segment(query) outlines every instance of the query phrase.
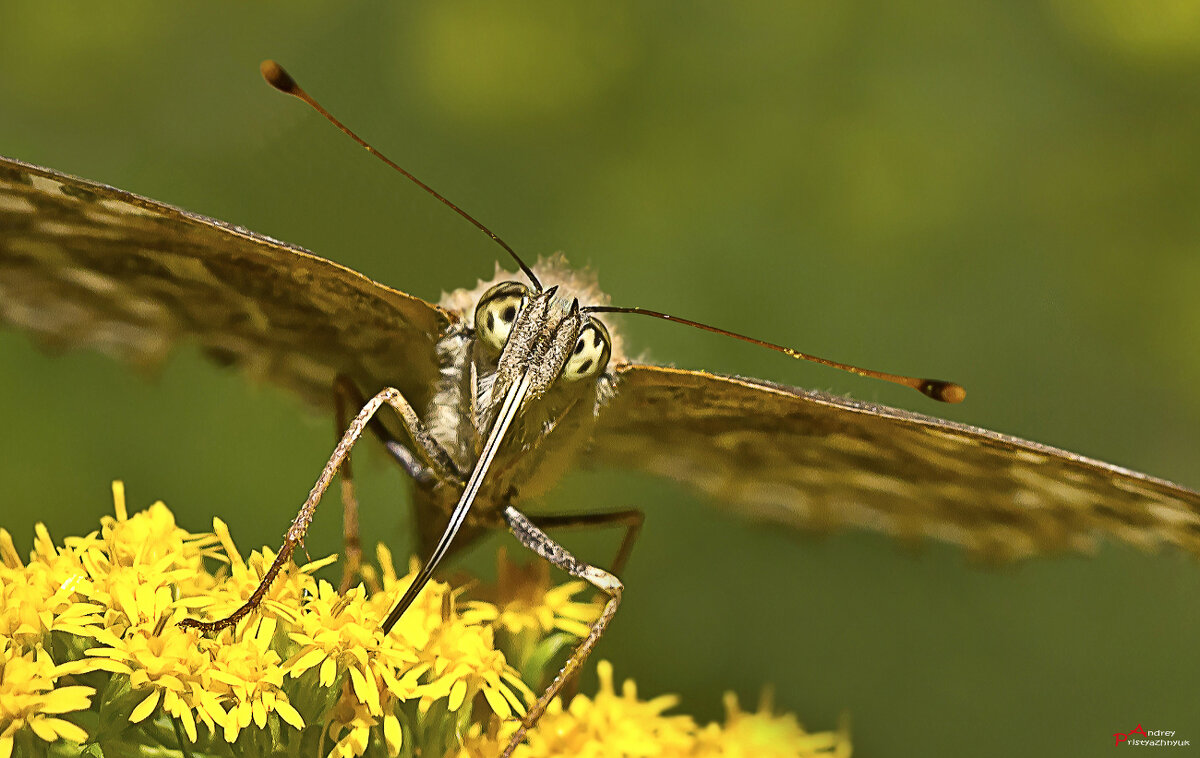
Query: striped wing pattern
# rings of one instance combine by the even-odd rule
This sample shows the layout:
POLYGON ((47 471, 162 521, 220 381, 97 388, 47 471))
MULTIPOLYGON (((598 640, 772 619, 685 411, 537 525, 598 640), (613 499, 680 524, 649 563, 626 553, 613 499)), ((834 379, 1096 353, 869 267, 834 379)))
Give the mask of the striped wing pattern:
POLYGON ((0 158, 0 322, 29 331, 50 348, 89 347, 146 368, 156 366, 178 342, 195 341, 212 359, 293 391, 311 402, 329 406, 334 376, 342 372, 372 391, 388 383, 398 387, 421 408, 428 401, 436 376, 435 342, 449 324, 450 315, 435 306, 375 282, 351 270, 271 238, 116 189, 7 158, 0 158))
MULTIPOLYGON (((1200 555, 1200 494, 1165 481, 1046 446, 944 420, 769 382, 637 364, 620 366, 616 397, 600 410, 591 460, 672 478, 755 518, 801 528, 865 527, 905 538, 934 538, 962 545, 990 559, 1012 559, 1066 550, 1088 550, 1101 532, 1147 548, 1166 543, 1200 555)), ((154 367, 180 342, 195 342, 212 358, 327 407, 335 375, 346 374, 368 392, 395 385, 420 409, 428 406, 437 376, 436 343, 455 318, 448 312, 286 243, 145 198, 12 159, 0 158, 0 323, 30 332, 50 348, 92 347, 142 367, 154 367)))
POLYGON ((600 463, 639 470, 677 480, 746 515, 794 527, 827 528, 851 524, 906 538, 933 538, 965 546, 986 559, 1007 560, 1070 550, 1090 550, 1097 534, 1106 533, 1146 548, 1170 543, 1200 556, 1200 494, 1171 483, 1064 451, 990 431, 891 408, 767 382, 644 365, 628 365, 620 373, 617 396, 598 422, 592 458, 600 463))

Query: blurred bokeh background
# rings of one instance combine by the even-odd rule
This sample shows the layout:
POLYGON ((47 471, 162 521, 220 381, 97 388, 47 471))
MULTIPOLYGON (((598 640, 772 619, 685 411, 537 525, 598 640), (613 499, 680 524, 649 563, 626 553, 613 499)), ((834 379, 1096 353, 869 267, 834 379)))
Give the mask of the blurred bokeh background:
MULTIPOLYGON (((364 154, 304 107, 267 89, 256 72, 260 58, 276 57, 347 123, 532 257, 557 250, 595 267, 616 302, 652 307, 882 370, 953 378, 969 388, 968 402, 954 408, 693 330, 647 321, 624 322, 626 343, 660 361, 834 390, 1032 438, 1200 487, 1200 6, 1168 0, 1055 0, 1002 4, 846 2, 562 5, 448 0, 437 3, 259 6, 240 4, 0 5, 0 153, 115 185, 286 239, 427 300, 488 274, 502 252, 457 217, 364 154)), ((599 651, 649 694, 681 692, 684 710, 712 719, 727 688, 752 704, 765 684, 811 728, 830 728, 848 710, 860 755, 1092 755, 1138 723, 1200 741, 1199 565, 1189 557, 1104 544, 1096 554, 983 570, 951 547, 909 547, 862 532, 815 538, 752 525, 662 482, 618 472, 580 472, 551 501, 584 509, 643 506, 649 519, 626 576, 627 600, 599 651)), ((44 355, 22 334, 0 332, 0 519, 25 551, 39 519, 58 537, 89 531, 110 508, 109 480, 123 477, 135 508, 163 498, 193 530, 225 518, 243 548, 277 543, 332 447, 332 422, 270 387, 253 386, 184 350, 149 379, 93 354, 44 355)), ((402 474, 379 455, 359 455, 366 537, 407 551, 409 515, 402 474)), ((314 556, 339 549, 336 500, 320 513, 308 546, 314 556)), ((617 542, 615 534, 563 539, 602 563, 617 542)), ((501 536, 465 560, 490 567, 501 536)))

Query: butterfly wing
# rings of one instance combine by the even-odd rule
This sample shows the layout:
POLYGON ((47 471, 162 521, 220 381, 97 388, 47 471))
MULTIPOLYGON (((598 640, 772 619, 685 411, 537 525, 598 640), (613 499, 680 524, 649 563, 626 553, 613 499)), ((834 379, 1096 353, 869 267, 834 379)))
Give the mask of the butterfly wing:
POLYGON ((294 391, 312 402, 329 405, 335 375, 346 374, 368 393, 393 384, 419 407, 424 407, 437 377, 435 342, 452 321, 448 312, 298 248, 238 227, 106 186, 7 158, 0 158, 0 322, 29 331, 51 348, 93 347, 143 367, 157 366, 176 343, 193 340, 213 359, 294 391))
POLYGON ((616 398, 601 413, 594 439, 593 460, 670 477, 754 517, 791 526, 823 529, 847 523, 903 537, 930 537, 963 545, 988 558, 1013 559, 1066 550, 1087 550, 1101 531, 1145 547, 1168 542, 1200 555, 1200 494, 1171 483, 1044 445, 977 428, 896 409, 762 381, 644 365, 620 367, 616 398))

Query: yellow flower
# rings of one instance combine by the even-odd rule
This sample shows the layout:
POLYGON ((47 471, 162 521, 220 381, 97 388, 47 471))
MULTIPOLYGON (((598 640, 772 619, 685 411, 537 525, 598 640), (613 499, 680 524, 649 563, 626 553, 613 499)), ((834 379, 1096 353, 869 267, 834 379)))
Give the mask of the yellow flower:
POLYGON ((376 605, 368 602, 361 585, 342 597, 328 582, 321 580, 304 604, 303 611, 296 616, 288 636, 300 647, 283 666, 292 677, 299 677, 309 670, 319 666, 319 686, 332 686, 343 672, 347 673, 362 701, 375 713, 379 713, 379 692, 377 680, 398 697, 411 696, 413 683, 401 683, 398 678, 418 660, 415 651, 394 635, 384 635, 380 628, 382 617, 376 605))
MULTIPOLYGON (((193 613, 200 611, 212 618, 221 618, 227 616, 242 606, 256 589, 275 559, 276 553, 268 548, 252 552, 249 561, 243 560, 225 522, 218 518, 213 518, 214 534, 208 536, 224 550, 212 556, 229 565, 229 573, 220 572, 215 576, 202 572, 206 579, 179 588, 188 598, 188 608, 193 613)), ((262 608, 275 615, 291 617, 300 606, 303 595, 314 587, 311 574, 336 560, 336 556, 329 557, 297 567, 293 564, 286 565, 262 602, 262 608)))
POLYGON ((424 710, 435 700, 446 696, 449 710, 456 711, 481 692, 494 712, 502 718, 525 714, 525 708, 518 694, 530 700, 534 699, 534 695, 507 662, 503 653, 494 647, 491 627, 460 623, 448 623, 438 630, 420 656, 426 665, 424 676, 429 680, 414 692, 422 698, 422 706, 424 710))
MULTIPOLYGON (((86 630, 100 645, 85 650, 94 667, 124 675, 136 704, 129 716, 130 723, 141 723, 160 706, 181 724, 191 742, 197 740, 196 719, 210 728, 224 723, 225 713, 212 693, 207 676, 209 661, 196 633, 182 630, 175 625, 190 614, 188 604, 179 598, 182 593, 207 591, 214 584, 201 563, 215 539, 210 535, 192 535, 177 527, 170 511, 161 502, 129 519, 126 514, 123 488, 114 486, 117 516, 102 519, 102 540, 90 537, 68 541, 68 550, 73 550, 86 574, 73 584, 80 596, 105 609, 103 628, 86 630)), ((38 552, 49 557, 49 548, 38 552)))
POLYGON ((742 712, 735 694, 727 692, 724 699, 726 721, 723 727, 711 724, 700 734, 695 755, 707 758, 795 758, 799 756, 827 756, 831 758, 850 758, 851 746, 848 734, 848 721, 844 719, 838 732, 806 733, 792 714, 773 716, 769 695, 764 697, 756 713, 742 712))
MULTIPOLYGON (((457 593, 447 584, 431 580, 413 602, 410 607, 393 628, 392 634, 398 636, 416 650, 428 645, 432 634, 443 622, 444 612, 454 604, 457 593)), ((370 599, 371 604, 377 609, 379 619, 384 618, 410 585, 420 566, 416 558, 411 559, 408 574, 402 577, 396 575, 390 550, 381 544, 376 548, 377 560, 380 566, 381 588, 370 599)))
MULTIPOLYGON (((346 758, 363 755, 369 745, 371 731, 379 722, 366 704, 352 697, 347 697, 345 690, 329 717, 328 736, 336 741, 329 755, 339 758, 346 758)), ((389 749, 389 755, 397 754, 389 749)), ((350 685, 343 685, 346 690, 350 685)), ((398 752, 399 742, 396 746, 398 752)))
POLYGON ((502 547, 497 555, 497 581, 494 587, 483 587, 473 594, 480 599, 465 604, 464 619, 475 623, 486 622, 494 628, 498 637, 497 647, 503 649, 524 680, 536 687, 544 686, 561 663, 563 650, 573 648, 579 639, 587 635, 602 606, 598 600, 578 601, 574 596, 589 588, 584 581, 569 581, 557 586, 551 584, 549 563, 539 560, 523 565, 512 562, 502 547))
MULTIPOLYGON (((587 587, 576 581, 553 587, 544 563, 521 569, 501 557, 498 586, 470 591, 431 581, 387 636, 380 629, 381 621, 417 575, 415 561, 406 576, 397 576, 389 551, 378 548, 378 568, 363 567, 364 584, 342 594, 314 574, 335 558, 285 565, 257 613, 211 639, 177 624, 199 613, 214 618, 232 612, 250 596, 276 556, 266 548, 243 560, 225 524, 215 518, 213 534, 192 534, 178 527, 169 509, 161 503, 129 516, 120 483, 114 485, 115 516, 102 518, 100 530, 56 545, 45 526, 38 524, 28 562, 23 561, 10 535, 0 528, 0 758, 41 753, 44 743, 93 741, 146 756, 191 754, 379 756, 497 756, 535 696, 527 682, 540 686, 557 668, 551 662, 588 630, 599 605, 573 599, 587 587), (205 559, 217 560, 221 568, 210 573, 205 559)), ((727 726, 698 728, 688 716, 666 715, 676 698, 639 699, 631 681, 615 692, 610 665, 600 664, 601 690, 595 697, 553 703, 518 755, 719 756, 849 754, 845 735, 805 733, 792 717, 743 713, 729 700, 727 726)))
POLYGON ((140 700, 129 716, 130 723, 139 723, 154 713, 160 704, 164 711, 180 721, 190 741, 195 742, 197 738, 196 719, 210 728, 225 724, 225 711, 209 688, 209 657, 204 651, 195 632, 182 630, 170 624, 160 625, 141 625, 126 629, 118 637, 107 630, 98 637, 110 646, 88 649, 87 655, 110 660, 115 664, 113 671, 127 676, 129 686, 140 700))
POLYGON ((296 729, 303 729, 305 725, 303 718, 290 703, 283 689, 284 670, 280 665, 280 656, 270 647, 278 624, 274 618, 261 618, 251 623, 252 630, 235 642, 216 646, 206 680, 212 693, 231 706, 224 719, 224 737, 227 742, 233 743, 241 730, 249 726, 252 721, 260 729, 266 729, 269 714, 277 713, 284 722, 296 729))
POLYGON ((494 625, 512 634, 519 634, 530 631, 538 635, 544 635, 557 630, 579 637, 584 637, 601 611, 601 604, 593 601, 581 602, 573 599, 575 595, 587 588, 587 584, 581 580, 569 581, 556 587, 551 585, 548 562, 538 560, 523 566, 510 561, 505 550, 500 548, 497 559, 497 583, 492 591, 479 593, 482 599, 490 602, 470 602, 464 615, 494 622, 494 625))
POLYGON ((362 755, 370 731, 382 721, 389 755, 396 755, 403 741, 399 722, 395 713, 397 702, 412 698, 423 669, 414 667, 418 659, 412 647, 395 634, 383 635, 380 625, 383 617, 378 604, 368 602, 361 586, 353 589, 345 596, 340 596, 328 582, 320 581, 293 622, 293 629, 288 636, 299 648, 282 667, 293 678, 301 678, 306 687, 332 690, 341 679, 341 695, 336 702, 328 729, 329 736, 336 741, 334 753, 338 755, 362 755))
POLYGON ((0 758, 10 758, 19 739, 29 740, 29 733, 22 731, 27 728, 38 740, 49 743, 62 739, 78 743, 86 740, 89 736, 84 729, 58 716, 88 709, 95 689, 84 686, 71 686, 55 687, 55 680, 64 673, 50 658, 49 654, 43 650, 21 654, 11 640, 0 638, 0 758))
MULTIPOLYGON (((178 527, 171 511, 160 500, 130 520, 128 516, 123 483, 118 481, 113 483, 115 517, 101 518, 103 543, 107 557, 112 565, 123 566, 154 565, 162 561, 171 568, 194 570, 200 565, 199 560, 201 556, 221 559, 220 551, 213 549, 218 540, 214 534, 192 534, 178 527)), ((211 584, 211 577, 204 571, 193 577, 202 580, 203 585, 211 584)), ((67 539, 66 544, 91 544, 89 537, 79 540, 67 539)))
MULTIPOLYGON (((45 643, 51 631, 61 631, 84 636, 103 625, 103 605, 79 601, 77 592, 86 584, 86 578, 75 555, 69 550, 31 562, 29 566, 22 565, 12 545, 11 536, 0 528, 0 549, 6 560, 0 567, 0 637, 12 640, 28 651, 45 643)), ((39 543, 46 529, 39 525, 39 543)))
POLYGON ((362 585, 341 597, 328 582, 321 581, 305 601, 302 612, 295 615, 289 638, 300 647, 284 665, 292 678, 316 675, 312 686, 332 688, 344 677, 328 736, 337 741, 335 752, 340 755, 359 755, 371 730, 381 725, 390 755, 396 755, 404 739, 396 708, 405 701, 417 700, 423 714, 440 700, 449 712, 458 712, 480 692, 496 714, 506 717, 525 712, 522 698, 533 699, 530 691, 492 643, 492 628, 478 620, 470 620, 453 612, 454 591, 448 585, 432 581, 388 636, 382 633, 380 622, 416 576, 416 565, 407 577, 396 578, 389 551, 381 547, 378 552, 384 589, 368 600, 362 585))
MULTIPOLYGON (((678 704, 675 696, 662 696, 648 700, 640 699, 633 681, 626 679, 619 695, 614 688, 612 664, 603 660, 596 665, 601 687, 595 697, 576 696, 565 710, 559 700, 553 701, 537 726, 515 753, 515 758, 549 758, 555 755, 579 758, 849 758, 851 749, 846 732, 807 734, 791 716, 773 717, 765 707, 755 714, 742 714, 733 695, 726 695, 727 723, 699 728, 691 717, 664 713, 678 704)), ((457 758, 485 758, 498 755, 518 726, 511 722, 500 725, 494 723, 486 730, 478 724, 469 731, 457 758)))
POLYGON ((639 699, 633 680, 625 680, 619 695, 614 688, 612 664, 601 660, 597 668, 601 688, 593 698, 575 697, 565 710, 558 701, 543 718, 539 728, 531 732, 528 745, 530 755, 576 755, 581 757, 687 755, 692 743, 695 725, 689 716, 665 716, 664 712, 678 705, 678 698, 670 695, 644 700, 639 699))

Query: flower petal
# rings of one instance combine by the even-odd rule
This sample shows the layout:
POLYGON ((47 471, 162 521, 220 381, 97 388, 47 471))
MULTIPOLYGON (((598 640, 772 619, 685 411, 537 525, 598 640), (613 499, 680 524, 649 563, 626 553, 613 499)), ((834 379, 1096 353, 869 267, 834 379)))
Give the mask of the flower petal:
POLYGON ((75 724, 64 719, 52 718, 48 718, 44 720, 51 725, 60 738, 70 740, 79 743, 86 741, 88 737, 87 731, 75 724))
POLYGON ((326 687, 331 686, 336 679, 337 672, 336 661, 331 657, 325 660, 322 665, 320 671, 320 684, 326 687))
POLYGON ((387 744, 389 756, 397 756, 403 743, 403 732, 400 724, 395 715, 389 713, 384 720, 384 730, 385 740, 387 744))
POLYGON ((161 696, 161 691, 156 689, 135 707, 129 717, 130 723, 139 723, 152 713, 157 706, 161 696))
POLYGON ((295 708, 285 701, 280 700, 275 703, 274 710, 284 722, 297 729, 305 729, 305 724, 303 719, 295 708))

